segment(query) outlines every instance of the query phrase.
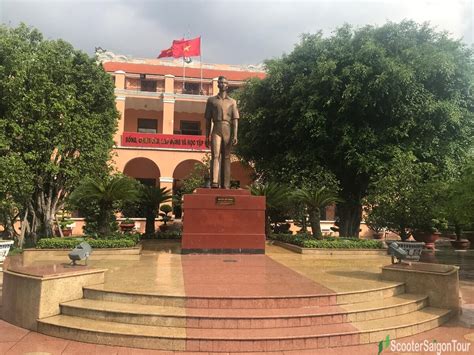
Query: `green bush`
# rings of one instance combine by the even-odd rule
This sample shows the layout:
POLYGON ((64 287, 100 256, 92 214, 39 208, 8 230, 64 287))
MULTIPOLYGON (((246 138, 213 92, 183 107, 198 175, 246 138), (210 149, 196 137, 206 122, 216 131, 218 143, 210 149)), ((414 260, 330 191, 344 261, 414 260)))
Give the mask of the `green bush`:
POLYGON ((181 239, 182 233, 180 230, 166 230, 168 231, 161 232, 157 232, 156 235, 156 239, 181 239))
POLYGON ((85 241, 90 244, 91 247, 99 249, 102 248, 126 248, 133 247, 137 244, 134 239, 130 238, 114 239, 98 239, 86 238, 88 239, 80 238, 43 238, 38 241, 36 247, 38 249, 72 249, 76 247, 80 242, 85 241))
POLYGON ((384 249, 383 245, 380 241, 349 238, 336 238, 332 237, 326 238, 320 240, 316 239, 308 238, 308 235, 304 234, 290 235, 292 234, 272 234, 270 238, 276 240, 306 248, 317 248, 340 249, 384 249))
POLYGON ((88 236, 88 239, 101 240, 121 240, 125 239, 129 240, 133 240, 136 245, 140 240, 140 234, 138 233, 123 233, 117 232, 105 237, 97 236, 99 235, 88 236))

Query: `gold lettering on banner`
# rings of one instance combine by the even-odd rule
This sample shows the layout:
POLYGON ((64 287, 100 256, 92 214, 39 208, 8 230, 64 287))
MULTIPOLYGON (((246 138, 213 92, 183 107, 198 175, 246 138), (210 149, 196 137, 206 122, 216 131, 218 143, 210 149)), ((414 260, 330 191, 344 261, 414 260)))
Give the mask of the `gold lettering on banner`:
POLYGON ((220 196, 216 197, 216 204, 219 205, 235 205, 235 198, 233 197, 218 197, 220 196))

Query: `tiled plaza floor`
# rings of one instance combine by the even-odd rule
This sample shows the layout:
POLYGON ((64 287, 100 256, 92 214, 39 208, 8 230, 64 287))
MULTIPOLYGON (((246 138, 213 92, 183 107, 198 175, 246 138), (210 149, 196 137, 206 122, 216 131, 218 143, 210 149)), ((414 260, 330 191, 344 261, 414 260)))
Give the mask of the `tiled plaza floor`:
MULTIPOLYGON (((331 290, 340 292, 382 285, 385 283, 378 279, 381 266, 389 263, 390 259, 386 257, 367 257, 355 262, 353 258, 343 258, 300 255, 269 245, 266 257, 254 258, 251 265, 239 263, 239 256, 226 257, 235 268, 229 275, 223 275, 215 272, 219 267, 222 257, 209 256, 208 263, 200 265, 191 257, 181 260, 181 255, 175 253, 175 245, 171 244, 160 251, 145 250, 140 257, 120 261, 114 260, 91 260, 90 265, 94 267, 108 268, 104 288, 177 295, 192 294, 199 295, 208 289, 224 294, 244 294, 250 292, 257 294, 277 293, 284 294, 288 288, 282 288, 278 278, 285 280, 284 284, 293 284, 299 293, 313 292, 316 284, 320 292, 331 290), (239 267, 263 268, 269 272, 263 278, 258 274, 246 284, 244 279, 239 279, 239 267), (219 280, 215 277, 234 278, 237 287, 232 290, 218 288, 219 280), (311 285, 304 281, 309 279, 315 282, 311 285), (266 284, 265 288, 257 288, 258 284, 266 284), (204 282, 208 286, 204 288, 200 287, 204 282), (214 277, 202 278, 206 274, 214 277)), ((0 354, 28 354, 32 355, 65 354, 181 354, 176 352, 137 349, 89 344, 56 338, 19 328, 0 320, 0 354)), ((439 343, 454 340, 461 342, 474 342, 474 329, 464 328, 458 320, 452 320, 443 326, 414 336, 401 339, 402 342, 435 340, 439 343)), ((271 355, 280 354, 378 354, 378 344, 369 344, 360 346, 341 347, 316 351, 291 351, 267 353, 271 355)), ((461 281, 461 290, 464 303, 474 304, 474 283, 470 281, 461 281)), ((53 260, 36 263, 45 264, 62 260, 53 260)), ((388 348, 383 353, 392 353, 388 348)), ((182 354, 192 354, 188 352, 182 354)))

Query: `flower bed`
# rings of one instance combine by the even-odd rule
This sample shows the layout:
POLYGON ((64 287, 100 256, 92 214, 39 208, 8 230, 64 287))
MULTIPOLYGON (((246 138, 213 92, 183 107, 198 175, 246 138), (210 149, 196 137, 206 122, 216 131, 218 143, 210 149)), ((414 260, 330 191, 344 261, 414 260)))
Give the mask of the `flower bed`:
POLYGON ((350 238, 331 238, 333 237, 325 238, 320 240, 311 238, 311 235, 303 234, 299 235, 285 234, 271 234, 270 239, 298 246, 304 248, 329 249, 385 249, 382 242, 375 240, 369 240, 350 238))

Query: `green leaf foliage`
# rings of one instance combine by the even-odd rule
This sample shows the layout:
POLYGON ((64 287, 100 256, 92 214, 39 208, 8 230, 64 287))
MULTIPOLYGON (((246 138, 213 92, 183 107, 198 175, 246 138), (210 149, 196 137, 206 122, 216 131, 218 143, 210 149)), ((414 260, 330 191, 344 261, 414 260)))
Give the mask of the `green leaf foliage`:
POLYGON ((311 225, 313 235, 318 238, 322 237, 320 222, 320 211, 333 203, 340 202, 341 200, 335 193, 329 190, 325 186, 318 188, 303 188, 299 189, 293 193, 293 198, 304 205, 309 216, 309 221, 311 225))
POLYGON ((317 239, 309 238, 304 235, 296 234, 298 235, 286 234, 272 234, 270 239, 276 240, 306 248, 314 248, 337 249, 383 249, 384 247, 380 241, 374 240, 369 240, 350 238, 331 238, 317 239))
POLYGON ((70 44, 62 40, 45 40, 39 31, 22 24, 15 28, 0 26, 0 109, 0 156, 13 155, 22 162, 15 162, 22 179, 33 185, 28 201, 22 208, 27 213, 29 226, 33 235, 52 236, 52 223, 57 210, 61 208, 65 198, 71 191, 86 176, 102 176, 108 173, 108 167, 118 116, 115 105, 114 86, 112 79, 97 62, 86 54, 73 48, 70 44))
POLYGON ((93 249, 96 248, 98 249, 103 248, 129 248, 133 247, 137 244, 134 240, 130 238, 116 239, 89 239, 67 238, 41 238, 38 242, 36 246, 37 249, 72 249, 78 246, 83 240, 87 242, 93 249))
POLYGON ((159 208, 161 204, 168 201, 172 199, 171 190, 164 187, 162 188, 157 187, 153 186, 147 186, 143 185, 141 189, 140 201, 139 202, 143 207, 145 214, 146 219, 145 232, 146 235, 155 235, 155 218, 157 217, 159 208))
POLYGON ((440 218, 437 206, 441 200, 439 179, 434 174, 434 168, 429 164, 420 162, 411 154, 397 154, 392 161, 392 165, 372 184, 364 201, 367 223, 377 229, 385 227, 401 236, 402 240, 406 240, 414 230, 430 231, 436 227, 434 220, 440 218))
POLYGON ((283 182, 298 176, 310 176, 324 172, 334 176, 339 183, 341 196, 344 202, 338 204, 341 234, 345 236, 357 236, 362 213, 361 204, 372 179, 389 166, 397 153, 412 154, 420 164, 428 164, 437 175, 449 175, 455 173, 472 142, 473 132, 473 97, 472 92, 474 71, 472 51, 460 41, 450 39, 447 34, 436 32, 426 24, 420 25, 410 21, 388 23, 380 27, 367 26, 354 30, 349 24, 339 28, 332 36, 323 37, 321 33, 303 35, 302 40, 290 54, 266 62, 267 76, 262 80, 250 80, 239 96, 242 118, 240 123, 238 154, 246 160, 253 162, 257 172, 283 182))
POLYGON ((86 217, 86 223, 93 222, 97 229, 91 231, 103 236, 110 235, 117 227, 114 212, 118 212, 124 203, 138 200, 139 196, 139 184, 135 179, 121 175, 111 175, 104 178, 87 178, 74 190, 69 199, 69 204, 73 207, 79 209, 86 217))

